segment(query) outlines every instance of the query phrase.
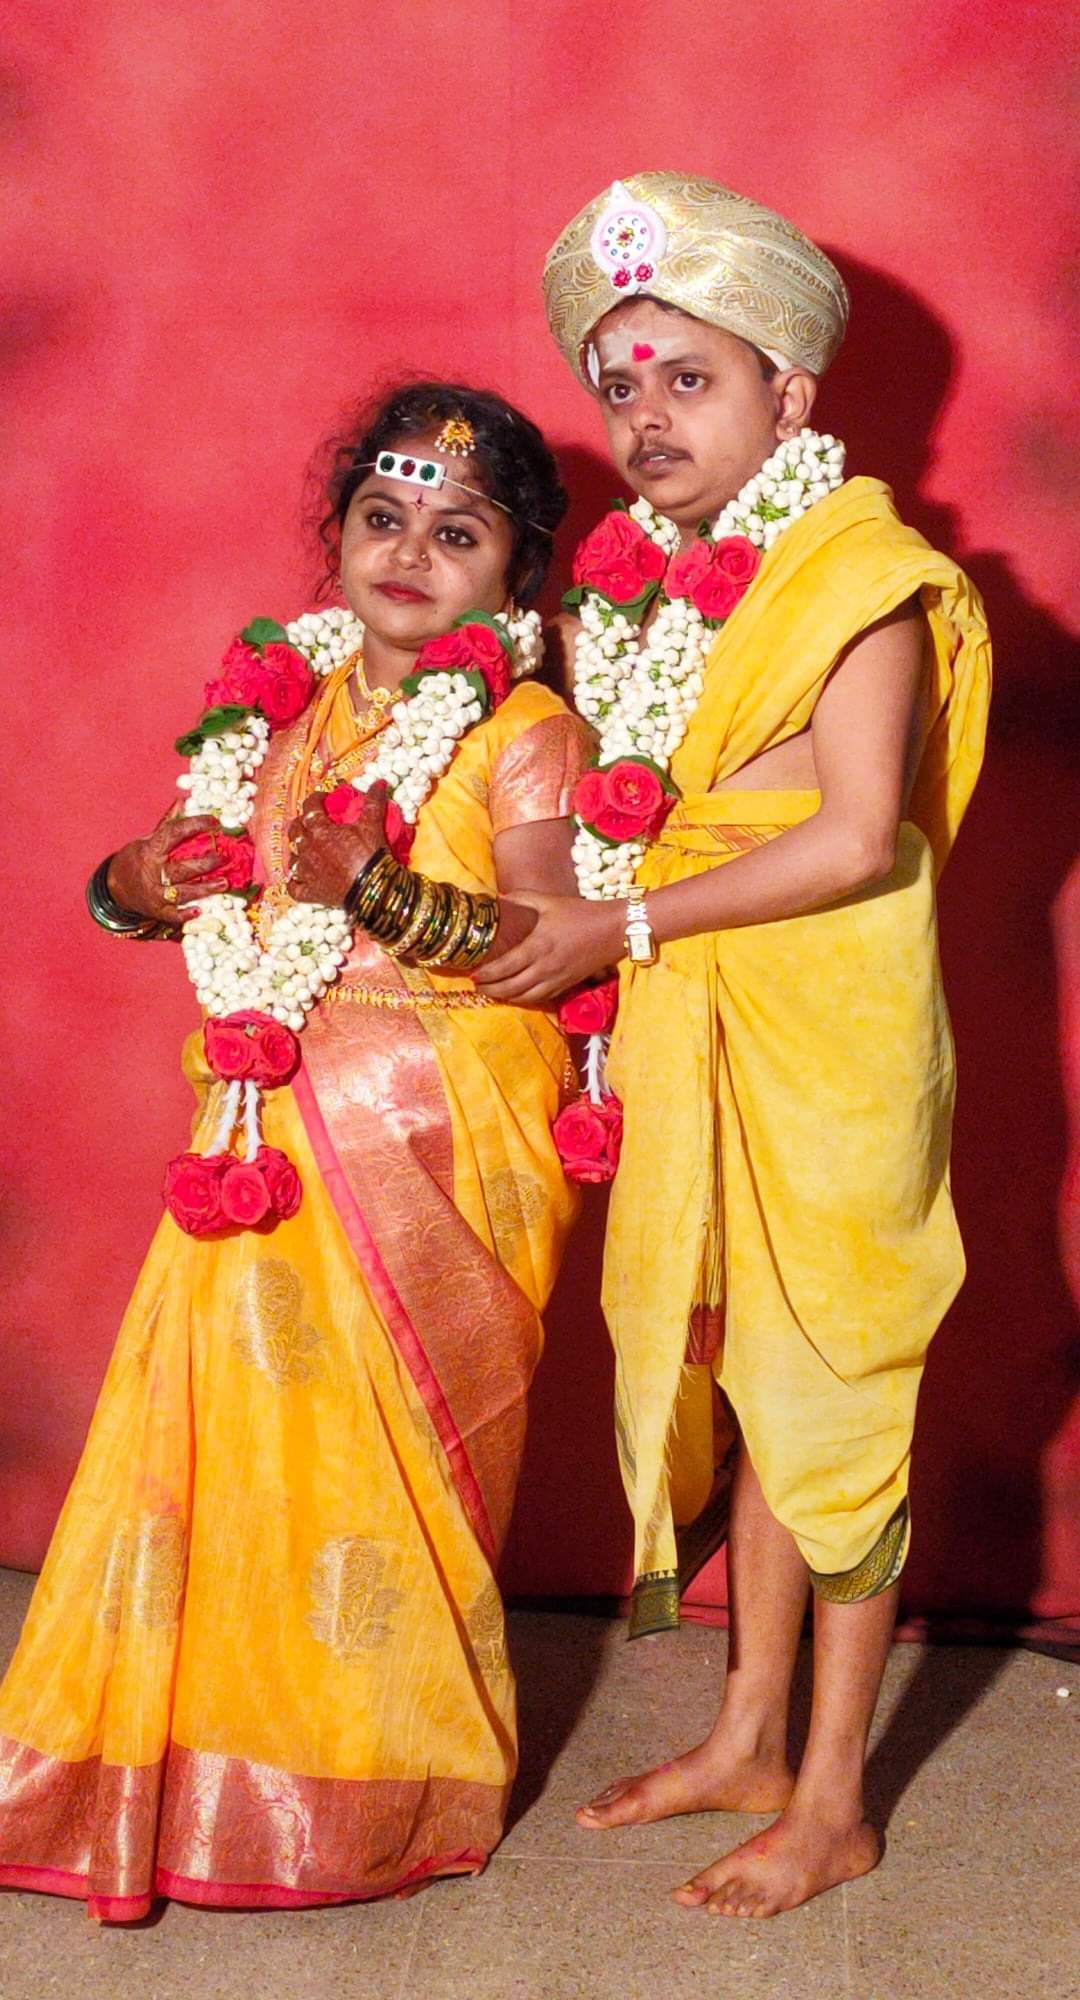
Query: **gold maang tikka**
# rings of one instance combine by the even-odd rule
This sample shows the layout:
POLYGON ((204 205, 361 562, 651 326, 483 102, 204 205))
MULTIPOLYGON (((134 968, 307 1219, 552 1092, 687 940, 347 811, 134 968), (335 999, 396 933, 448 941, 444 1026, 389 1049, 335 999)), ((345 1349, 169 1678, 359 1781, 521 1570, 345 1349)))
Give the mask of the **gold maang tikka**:
POLYGON ((434 449, 453 457, 465 457, 471 455, 475 446, 475 434, 471 423, 466 419, 459 417, 452 417, 445 422, 434 440, 434 449))

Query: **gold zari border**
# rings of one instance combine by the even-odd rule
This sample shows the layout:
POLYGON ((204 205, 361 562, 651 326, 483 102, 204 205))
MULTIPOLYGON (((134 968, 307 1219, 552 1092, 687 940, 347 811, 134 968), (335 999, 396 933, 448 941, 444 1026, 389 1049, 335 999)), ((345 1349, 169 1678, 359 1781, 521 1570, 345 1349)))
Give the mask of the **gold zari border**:
POLYGON ((816 1594, 827 1601, 841 1603, 857 1602, 873 1597, 887 1589, 899 1576, 906 1558, 909 1534, 909 1510, 906 1498, 899 1506, 869 1553, 850 1570, 832 1575, 810 1570, 811 1583, 816 1594))
POLYGON ((390 1009, 448 1009, 462 1007, 486 1007, 496 1004, 486 995, 470 989, 452 990, 420 989, 407 991, 366 985, 360 981, 328 988, 321 1003, 355 1003, 390 1009))

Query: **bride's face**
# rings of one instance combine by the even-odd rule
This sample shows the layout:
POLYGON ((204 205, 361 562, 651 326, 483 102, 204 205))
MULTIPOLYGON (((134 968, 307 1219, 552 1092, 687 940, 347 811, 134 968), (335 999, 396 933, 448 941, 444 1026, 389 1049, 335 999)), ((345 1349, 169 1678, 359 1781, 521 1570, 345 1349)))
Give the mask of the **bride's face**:
POLYGON ((474 608, 496 613, 509 604, 508 570, 514 541, 511 518, 482 496, 482 477, 474 460, 439 453, 430 438, 415 436, 394 442, 393 451, 447 465, 447 482, 435 492, 373 470, 353 495, 344 524, 341 549, 341 583, 348 602, 367 629, 398 648, 413 649, 447 630, 461 613, 474 608))

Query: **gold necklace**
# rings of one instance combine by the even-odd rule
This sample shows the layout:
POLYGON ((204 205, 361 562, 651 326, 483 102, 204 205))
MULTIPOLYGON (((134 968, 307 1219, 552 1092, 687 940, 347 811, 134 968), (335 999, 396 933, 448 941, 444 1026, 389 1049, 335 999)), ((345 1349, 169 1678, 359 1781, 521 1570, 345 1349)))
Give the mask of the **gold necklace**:
MULTIPOLYGON (((271 798, 267 831, 267 846, 274 859, 272 874, 253 910, 253 924, 261 943, 265 944, 275 920, 293 905, 284 884, 290 861, 286 822, 294 783, 304 758, 308 739, 302 736, 286 761, 271 798)), ((307 787, 312 791, 328 791, 356 770, 374 753, 375 741, 388 717, 387 711, 394 698, 393 690, 368 687, 360 651, 343 664, 343 680, 355 672, 368 707, 364 713, 352 717, 361 740, 340 758, 310 756, 307 787)))
POLYGON ((385 708, 394 699, 394 690, 380 686, 373 688, 368 683, 364 666, 362 649, 353 656, 354 672, 358 680, 361 692, 366 700, 378 710, 385 708))
POLYGON ((314 754, 311 761, 312 789, 328 790, 347 778, 368 759, 371 753, 371 737, 380 731, 387 718, 386 712, 395 697, 393 690, 379 686, 372 688, 368 683, 364 669, 362 651, 358 650, 347 664, 358 683, 360 692, 368 707, 360 714, 353 708, 353 721, 360 740, 351 750, 336 758, 321 758, 314 754))

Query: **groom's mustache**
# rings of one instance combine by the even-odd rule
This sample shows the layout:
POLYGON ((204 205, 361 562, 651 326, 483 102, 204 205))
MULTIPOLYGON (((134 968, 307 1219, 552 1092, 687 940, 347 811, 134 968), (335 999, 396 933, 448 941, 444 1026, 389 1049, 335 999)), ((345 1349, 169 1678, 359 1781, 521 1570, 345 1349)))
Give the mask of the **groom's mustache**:
POLYGON ((672 445, 658 441, 641 443, 631 455, 628 464, 632 470, 649 458, 661 455, 671 459, 688 459, 690 454, 672 445))

